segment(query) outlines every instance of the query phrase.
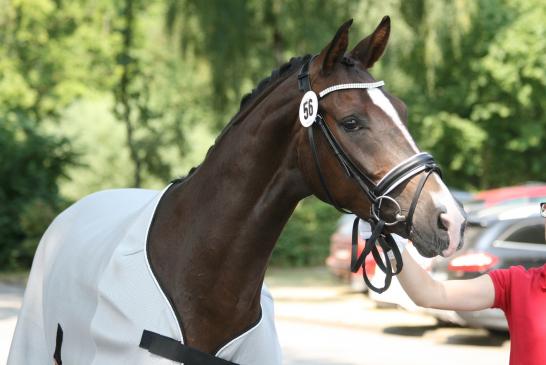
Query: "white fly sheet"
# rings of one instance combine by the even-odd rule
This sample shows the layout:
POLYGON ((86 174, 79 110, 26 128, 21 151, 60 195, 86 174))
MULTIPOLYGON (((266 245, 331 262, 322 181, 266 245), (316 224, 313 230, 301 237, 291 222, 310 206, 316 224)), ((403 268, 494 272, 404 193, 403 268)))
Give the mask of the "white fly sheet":
MULTIPOLYGON (((144 329, 181 341, 182 333, 173 311, 150 269, 146 252, 147 235, 157 205, 163 192, 135 189, 101 191, 82 199, 58 216, 45 233, 36 252, 8 360, 8 365, 37 365, 52 364, 56 343, 57 325, 61 326, 64 334, 61 350, 63 364, 95 365, 122 364, 175 364, 175 362, 152 354, 138 346, 144 329)), ((274 365, 281 364, 281 352, 276 333, 273 316, 273 300, 265 287, 261 295, 262 317, 258 324, 220 349, 215 356, 243 365, 257 364, 274 365)))

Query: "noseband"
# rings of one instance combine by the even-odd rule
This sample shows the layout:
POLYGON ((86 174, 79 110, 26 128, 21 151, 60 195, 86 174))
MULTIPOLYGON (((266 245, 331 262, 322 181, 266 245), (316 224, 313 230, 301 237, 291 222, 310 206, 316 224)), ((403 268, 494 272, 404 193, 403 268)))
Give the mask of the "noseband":
MULTIPOLYGON (((363 277, 366 284, 371 290, 381 293, 388 289, 394 275, 398 274, 402 269, 403 264, 400 252, 392 235, 384 231, 386 227, 404 223, 407 236, 413 231, 413 216, 421 193, 428 178, 434 172, 441 174, 440 169, 431 155, 425 152, 418 153, 401 162, 384 175, 377 184, 358 168, 336 139, 319 110, 313 123, 307 128, 309 141, 320 182, 328 200, 336 209, 343 213, 352 213, 339 205, 330 192, 323 175, 320 161, 315 141, 315 130, 319 129, 348 177, 353 178, 371 203, 370 216, 367 220, 372 228, 372 234, 365 242, 364 250, 358 256, 359 217, 357 216, 353 224, 351 264, 351 272, 357 272, 362 266, 363 277), (389 195, 395 188, 421 173, 421 177, 406 215, 397 200, 389 195), (378 266, 386 275, 384 286, 380 288, 373 285, 368 278, 365 268, 366 257, 371 253, 378 266), (393 220, 387 221, 381 217, 381 207, 385 200, 396 206, 396 212, 393 220), (396 260, 396 271, 393 271, 388 255, 391 250, 396 260), (377 245, 383 249, 384 262, 381 257, 377 245)), ((383 81, 371 83, 354 83, 334 85, 319 92, 318 102, 328 94, 339 90, 354 89, 368 89, 380 87, 384 85, 383 81)), ((308 55, 298 75, 298 85, 300 90, 304 92, 312 91, 309 76, 309 66, 312 58, 308 55)))

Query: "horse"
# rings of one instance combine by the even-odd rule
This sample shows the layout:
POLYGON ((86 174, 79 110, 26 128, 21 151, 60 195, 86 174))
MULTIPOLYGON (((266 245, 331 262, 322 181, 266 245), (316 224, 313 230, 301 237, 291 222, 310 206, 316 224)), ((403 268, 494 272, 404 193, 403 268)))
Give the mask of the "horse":
POLYGON ((384 53, 390 34, 390 17, 385 17, 373 32, 348 52, 348 35, 352 20, 345 22, 318 55, 293 58, 277 70, 241 101, 240 109, 223 130, 201 164, 186 177, 172 182, 162 191, 124 189, 99 192, 83 198, 59 215, 45 232, 36 252, 7 364, 100 364, 281 364, 281 355, 273 319, 273 302, 263 280, 274 245, 299 201, 311 195, 379 225, 378 235, 397 234, 410 239, 423 256, 450 255, 462 245, 465 216, 441 178, 431 156, 420 151, 407 129, 407 108, 401 100, 386 91, 381 81, 376 81, 368 71, 384 53))

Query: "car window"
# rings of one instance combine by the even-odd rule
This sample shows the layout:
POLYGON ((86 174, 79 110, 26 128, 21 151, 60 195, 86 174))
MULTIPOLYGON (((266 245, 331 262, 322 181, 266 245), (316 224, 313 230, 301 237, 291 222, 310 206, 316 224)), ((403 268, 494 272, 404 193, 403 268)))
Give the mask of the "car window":
POLYGON ((509 234, 505 239, 505 241, 526 243, 537 244, 545 244, 545 228, 544 224, 536 224, 522 227, 517 229, 509 234))

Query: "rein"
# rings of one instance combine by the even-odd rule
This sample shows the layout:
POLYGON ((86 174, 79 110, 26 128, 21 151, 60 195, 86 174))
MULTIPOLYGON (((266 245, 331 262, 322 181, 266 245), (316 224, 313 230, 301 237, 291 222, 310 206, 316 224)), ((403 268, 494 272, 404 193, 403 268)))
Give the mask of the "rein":
MULTIPOLYGON (((348 177, 354 179, 359 187, 371 203, 370 216, 367 220, 372 228, 372 234, 365 242, 365 247, 359 256, 358 254, 359 216, 355 218, 353 225, 351 259, 351 270, 354 274, 362 267, 364 281, 371 290, 381 293, 388 289, 394 275, 398 274, 402 270, 403 264, 401 254, 392 234, 385 232, 386 227, 404 223, 406 234, 411 234, 413 227, 413 216, 420 196, 426 182, 430 175, 435 172, 441 174, 440 169, 431 155, 425 152, 418 153, 403 161, 393 168, 376 184, 352 162, 349 156, 344 150, 329 128, 319 110, 315 119, 307 129, 308 137, 320 182, 328 200, 339 212, 346 213, 352 213, 341 207, 333 197, 329 190, 323 175, 315 139, 315 130, 319 129, 348 177), (398 202, 388 194, 400 185, 421 173, 421 177, 406 216, 402 214, 403 210, 398 202), (366 257, 371 253, 377 265, 386 275, 383 288, 374 286, 369 279, 365 269, 366 257), (384 200, 393 203, 397 209, 394 220, 389 222, 381 217, 381 206, 384 200), (388 255, 390 250, 396 261, 396 271, 393 271, 388 255), (383 252, 384 262, 378 249, 378 244, 383 252)), ((370 89, 384 86, 384 81, 369 83, 356 83, 342 84, 331 86, 319 92, 317 102, 328 94, 339 90, 354 89, 370 89)), ((298 88, 305 93, 312 91, 309 75, 309 64, 314 59, 309 56, 305 61, 298 75, 298 88)))

